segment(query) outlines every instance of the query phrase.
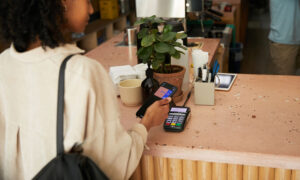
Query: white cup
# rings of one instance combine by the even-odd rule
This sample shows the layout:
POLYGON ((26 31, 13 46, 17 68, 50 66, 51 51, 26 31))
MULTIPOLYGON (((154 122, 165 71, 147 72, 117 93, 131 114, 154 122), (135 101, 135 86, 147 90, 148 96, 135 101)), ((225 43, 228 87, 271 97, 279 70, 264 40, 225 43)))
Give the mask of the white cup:
POLYGON ((198 77, 198 69, 199 67, 203 67, 204 64, 207 64, 208 60, 208 52, 205 52, 199 49, 197 49, 192 51, 192 56, 194 71, 194 76, 195 78, 198 77))
POLYGON ((122 103, 128 106, 136 106, 140 105, 143 101, 142 91, 141 84, 142 80, 140 79, 126 79, 128 80, 121 81, 119 84, 119 88, 120 96, 122 103))

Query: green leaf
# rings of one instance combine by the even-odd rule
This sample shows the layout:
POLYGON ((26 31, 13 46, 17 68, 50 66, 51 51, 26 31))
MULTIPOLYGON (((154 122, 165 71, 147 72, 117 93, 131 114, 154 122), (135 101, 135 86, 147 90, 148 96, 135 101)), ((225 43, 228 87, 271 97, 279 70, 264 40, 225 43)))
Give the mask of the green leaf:
POLYGON ((149 62, 147 61, 151 61, 148 59, 144 59, 141 61, 145 64, 149 62))
POLYGON ((185 54, 185 53, 181 51, 176 51, 179 52, 181 54, 185 54))
POLYGON ((140 59, 147 60, 149 59, 151 55, 153 50, 153 46, 148 46, 150 47, 142 47, 138 50, 137 54, 140 59))
POLYGON ((140 57, 140 56, 143 52, 145 48, 143 47, 139 48, 139 49, 136 54, 140 57))
POLYGON ((145 19, 146 18, 142 18, 138 20, 134 23, 134 26, 139 26, 137 25, 144 24, 146 22, 145 19))
POLYGON ((153 16, 149 17, 149 21, 150 19, 151 21, 155 19, 156 17, 156 15, 151 15, 153 16))
POLYGON ((157 34, 158 33, 158 29, 154 29, 152 30, 151 31, 152 34, 157 34))
POLYGON ((161 53, 156 53, 156 59, 160 61, 160 62, 164 62, 165 60, 165 54, 161 53))
POLYGON ((182 46, 182 44, 178 42, 173 42, 171 44, 174 46, 178 46, 176 47, 182 46))
POLYGON ((182 39, 187 37, 188 36, 184 33, 177 33, 176 35, 176 39, 182 39))
POLYGON ((166 25, 165 24, 163 31, 164 33, 171 32, 173 27, 171 26, 173 25, 168 25, 170 24, 166 25))
POLYGON ((154 70, 158 69, 161 65, 162 64, 158 61, 156 60, 152 62, 152 67, 154 70))
POLYGON ((175 48, 172 46, 168 46, 170 47, 169 54, 173 55, 174 54, 177 52, 175 48))
POLYGON ((147 47, 152 45, 155 41, 155 35, 153 34, 149 34, 151 35, 147 35, 143 38, 142 39, 141 43, 142 47, 147 47))
POLYGON ((161 37, 161 35, 156 34, 156 40, 160 42, 163 41, 161 37))
POLYGON ((182 49, 187 50, 187 47, 180 45, 181 46, 177 46, 182 49))
POLYGON ((160 43, 156 43, 154 46, 154 50, 159 53, 166 53, 170 51, 170 45, 167 44, 163 42, 158 42, 160 43))
POLYGON ((138 39, 142 39, 143 38, 148 34, 149 30, 148 28, 143 28, 143 29, 139 31, 138 35, 138 39))
POLYGON ((188 48, 184 46, 180 47, 185 50, 189 49, 188 48))
POLYGON ((179 51, 176 51, 175 53, 171 55, 173 57, 177 59, 179 59, 181 55, 180 55, 179 51))
POLYGON ((163 33, 162 36, 162 40, 165 42, 173 40, 176 36, 176 32, 166 32, 168 33, 163 33))
POLYGON ((166 22, 162 19, 160 18, 156 18, 158 19, 154 19, 153 23, 158 23, 158 24, 166 22))
POLYGON ((154 15, 153 16, 139 19, 139 20, 134 23, 135 27, 136 26, 143 24, 149 24, 150 26, 150 28, 153 24, 158 23, 158 24, 166 22, 163 20, 164 19, 158 18, 154 15))
POLYGON ((176 42, 170 44, 174 45, 172 46, 178 47, 182 49, 187 50, 187 48, 180 43, 176 42))

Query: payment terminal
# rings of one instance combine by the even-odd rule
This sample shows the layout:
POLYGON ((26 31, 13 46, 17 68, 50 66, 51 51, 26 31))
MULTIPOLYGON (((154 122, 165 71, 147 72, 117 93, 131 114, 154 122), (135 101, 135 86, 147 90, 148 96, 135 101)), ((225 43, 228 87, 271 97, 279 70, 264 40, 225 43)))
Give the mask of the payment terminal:
POLYGON ((168 118, 165 120, 164 125, 164 130, 167 131, 175 132, 179 132, 183 131, 186 124, 190 117, 191 112, 190 108, 185 106, 191 95, 191 90, 190 90, 183 105, 184 106, 177 106, 171 107, 170 112, 169 110, 168 118))
POLYGON ((190 117, 190 109, 189 107, 175 106, 170 109, 168 117, 165 121, 164 124, 164 129, 167 131, 171 131, 178 132, 183 131, 186 123, 190 117))

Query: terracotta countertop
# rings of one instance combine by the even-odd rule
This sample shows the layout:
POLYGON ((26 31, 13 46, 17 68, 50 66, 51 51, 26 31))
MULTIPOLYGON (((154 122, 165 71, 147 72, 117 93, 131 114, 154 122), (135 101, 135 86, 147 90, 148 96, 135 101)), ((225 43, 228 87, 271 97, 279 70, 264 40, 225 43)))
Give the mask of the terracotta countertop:
POLYGON ((136 65, 137 63, 136 50, 136 46, 115 46, 123 40, 123 33, 122 33, 118 35, 105 42, 99 46, 85 54, 87 56, 97 60, 98 61, 102 64, 107 71, 109 71, 109 67, 113 66, 128 65, 136 65))
MULTIPOLYGON (((215 106, 200 106, 194 104, 194 93, 187 104, 191 109, 191 118, 187 124, 185 130, 180 133, 165 132, 162 126, 155 127, 150 130, 147 143, 149 150, 145 150, 144 154, 164 157, 227 163, 291 169, 300 169, 300 76, 293 76, 257 75, 238 74, 237 78, 231 90, 227 92, 221 91, 215 91, 215 106)), ((119 47, 115 47, 114 44, 119 42, 121 36, 114 38, 91 51, 86 55, 97 60, 107 69, 111 66, 129 64, 133 65, 137 62, 135 53, 137 48, 119 47)), ((122 116, 121 121, 126 129, 130 128, 132 124, 138 121, 135 116, 138 107, 125 107, 120 101, 120 108, 122 116)), ((176 104, 182 105, 183 101, 176 104)))
MULTIPOLYGON (((133 65, 137 64, 136 50, 136 46, 115 46, 118 44, 123 40, 123 33, 121 33, 102 44, 96 48, 88 52, 86 55, 97 60, 98 60, 108 71, 110 66, 128 65, 127 64, 133 65)), ((202 38, 189 38, 188 42, 202 42, 203 44, 202 48, 201 49, 209 54, 209 60, 207 61, 211 62, 218 48, 220 43, 220 39, 206 38, 208 39, 202 38)), ((190 50, 188 51, 191 51, 191 47, 190 50)))

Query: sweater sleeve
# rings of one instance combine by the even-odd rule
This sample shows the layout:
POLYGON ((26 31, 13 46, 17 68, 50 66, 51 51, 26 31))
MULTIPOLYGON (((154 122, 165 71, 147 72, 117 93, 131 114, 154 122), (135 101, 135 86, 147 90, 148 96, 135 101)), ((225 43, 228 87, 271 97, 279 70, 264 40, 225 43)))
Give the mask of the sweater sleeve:
POLYGON ((95 65, 90 68, 89 76, 86 77, 91 83, 87 95, 87 114, 83 147, 84 149, 84 153, 91 158, 110 179, 129 179, 136 168, 143 152, 147 137, 147 129, 141 124, 137 123, 127 132, 121 124, 118 105, 113 85, 106 71, 99 63, 95 63, 95 65))

